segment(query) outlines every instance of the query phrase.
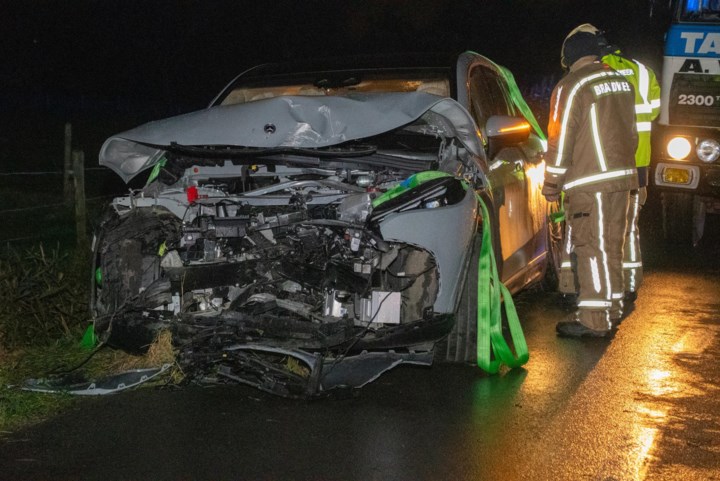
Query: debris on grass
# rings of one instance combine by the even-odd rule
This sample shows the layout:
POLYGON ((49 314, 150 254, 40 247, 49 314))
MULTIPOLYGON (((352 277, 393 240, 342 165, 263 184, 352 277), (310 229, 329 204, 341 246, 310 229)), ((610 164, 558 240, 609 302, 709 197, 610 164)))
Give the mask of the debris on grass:
POLYGON ((55 415, 70 406, 78 397, 63 392, 63 384, 80 390, 94 384, 98 395, 115 391, 104 387, 110 385, 118 379, 128 383, 127 387, 142 386, 173 385, 181 383, 185 376, 175 361, 175 353, 172 343, 172 334, 168 331, 161 331, 144 356, 137 356, 100 346, 90 354, 80 346, 77 335, 66 337, 50 345, 0 351, 0 431, 15 429, 55 415), (34 392, 20 389, 32 385, 47 387, 34 392), (138 378, 132 383, 122 380, 123 373, 131 373, 129 378, 138 378), (48 397, 48 392, 55 393, 48 397))
POLYGON ((172 343, 172 333, 168 330, 162 330, 158 335, 145 354, 141 356, 133 355, 120 350, 112 350, 106 349, 99 354, 101 362, 95 363, 100 369, 93 368, 93 377, 132 370, 152 368, 169 364, 173 366, 169 374, 169 379, 166 381, 172 384, 178 384, 183 380, 184 376, 176 361, 176 352, 172 343))

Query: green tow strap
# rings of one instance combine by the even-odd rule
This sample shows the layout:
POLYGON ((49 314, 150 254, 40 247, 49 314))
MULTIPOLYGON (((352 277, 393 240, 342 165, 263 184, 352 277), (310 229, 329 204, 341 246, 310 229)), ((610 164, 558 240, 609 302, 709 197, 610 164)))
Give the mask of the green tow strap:
POLYGON ((148 185, 154 181, 158 176, 162 168, 166 165, 167 161, 167 158, 163 156, 155 165, 152 170, 146 182, 146 185, 148 185))
POLYGON ((400 195, 408 190, 416 187, 427 181, 444 177, 450 177, 451 175, 445 172, 439 171, 424 171, 412 175, 402 182, 398 184, 373 200, 372 203, 373 208, 375 208, 383 203, 400 195))
POLYGON ((529 356, 528 348, 510 292, 500 280, 492 245, 490 219, 487 207, 478 194, 477 199, 482 209, 484 224, 482 238, 482 245, 478 265, 477 361, 479 367, 491 374, 497 373, 503 363, 511 368, 519 367, 527 363, 529 356), (503 299, 511 336, 517 356, 515 356, 503 335, 501 310, 503 303, 503 299))
POLYGON ((549 221, 556 223, 560 223, 565 220, 565 216, 564 199, 565 195, 564 191, 562 191, 559 198, 558 205, 558 210, 549 214, 549 221))
POLYGON ((97 344, 97 339, 94 330, 94 326, 92 325, 88 326, 84 333, 80 343, 81 348, 88 350, 92 350, 97 344))

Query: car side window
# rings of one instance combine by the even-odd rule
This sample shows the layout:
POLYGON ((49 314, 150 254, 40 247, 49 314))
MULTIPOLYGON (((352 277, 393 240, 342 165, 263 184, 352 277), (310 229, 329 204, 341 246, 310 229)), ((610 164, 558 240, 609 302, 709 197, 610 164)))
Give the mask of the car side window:
POLYGON ((495 72, 484 66, 476 66, 472 68, 469 77, 469 93, 471 112, 479 127, 484 131, 487 120, 494 115, 503 115, 510 116, 514 115, 514 109, 501 79, 495 72))

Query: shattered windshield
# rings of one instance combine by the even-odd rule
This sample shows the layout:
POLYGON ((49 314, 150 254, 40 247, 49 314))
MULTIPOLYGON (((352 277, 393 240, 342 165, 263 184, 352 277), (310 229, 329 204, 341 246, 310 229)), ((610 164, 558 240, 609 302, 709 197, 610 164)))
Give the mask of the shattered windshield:
POLYGON ((701 22, 716 21, 720 20, 720 0, 685 0, 681 5, 679 12, 679 20, 685 22, 701 22))
POLYGON ((439 73, 426 73, 422 75, 411 75, 405 74, 402 78, 398 77, 399 73, 389 74, 376 73, 372 74, 363 73, 362 76, 356 74, 321 76, 311 80, 294 78, 263 79, 256 82, 240 79, 242 83, 238 83, 226 90, 215 105, 230 105, 283 96, 335 96, 356 93, 410 92, 422 92, 444 97, 451 97, 449 80, 443 75, 439 73))

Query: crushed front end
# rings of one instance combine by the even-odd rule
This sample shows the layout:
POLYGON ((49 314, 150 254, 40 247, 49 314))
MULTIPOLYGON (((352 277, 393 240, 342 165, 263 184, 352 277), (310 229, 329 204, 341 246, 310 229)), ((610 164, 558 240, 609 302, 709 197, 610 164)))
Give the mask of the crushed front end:
POLYGON ((94 329, 99 338, 110 346, 141 354, 164 330, 171 331, 179 365, 189 378, 205 382, 241 382, 285 397, 310 397, 341 387, 360 387, 400 363, 432 364, 434 343, 452 330, 458 287, 476 224, 477 209, 474 191, 447 170, 458 171, 472 156, 456 140, 440 135, 438 128, 429 136, 405 129, 404 150, 412 145, 412 155, 380 148, 388 142, 398 146, 398 131, 337 148, 310 151, 297 149, 253 150, 211 146, 166 146, 153 178, 144 189, 114 200, 95 241, 94 329), (444 174, 425 176, 418 181, 418 172, 445 170, 444 174))

